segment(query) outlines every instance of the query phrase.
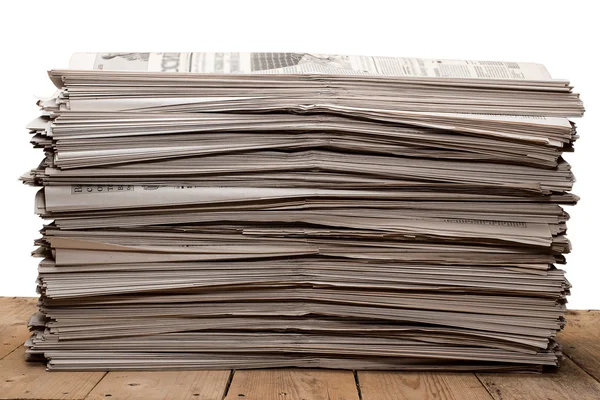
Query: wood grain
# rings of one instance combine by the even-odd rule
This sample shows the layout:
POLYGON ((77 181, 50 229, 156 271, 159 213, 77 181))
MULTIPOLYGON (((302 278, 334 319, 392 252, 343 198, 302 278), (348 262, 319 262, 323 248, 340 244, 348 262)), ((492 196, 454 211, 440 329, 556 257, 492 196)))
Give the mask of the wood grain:
POLYGON ((83 399, 102 378, 106 374, 102 372, 47 372, 43 363, 29 363, 25 361, 25 347, 20 347, 0 361, 0 399, 83 399))
POLYGON ((35 311, 35 305, 38 299, 30 298, 0 297, 0 360, 2 359, 24 343, 30 335, 27 326, 28 320, 35 311))
POLYGON ((219 400, 223 398, 230 374, 230 370, 213 370, 209 371, 180 371, 158 372, 109 372, 85 399, 94 400, 105 400, 109 399, 122 400, 152 400, 156 399, 167 400, 219 400))
POLYGON ((565 330, 558 335, 558 341, 562 344, 564 353, 580 367, 600 382, 600 311, 569 311, 567 315, 567 325, 565 330))
POLYGON ((226 400, 358 400, 359 398, 353 373, 351 371, 335 370, 295 369, 270 369, 266 370, 239 370, 235 372, 226 400))
POLYGON ((557 373, 531 374, 476 374, 485 385, 494 398, 498 400, 593 400, 600 399, 600 384, 594 379, 570 360, 566 359, 557 373))
POLYGON ((493 399, 474 374, 468 373, 417 373, 374 371, 357 372, 363 400, 431 400, 488 400, 493 399))

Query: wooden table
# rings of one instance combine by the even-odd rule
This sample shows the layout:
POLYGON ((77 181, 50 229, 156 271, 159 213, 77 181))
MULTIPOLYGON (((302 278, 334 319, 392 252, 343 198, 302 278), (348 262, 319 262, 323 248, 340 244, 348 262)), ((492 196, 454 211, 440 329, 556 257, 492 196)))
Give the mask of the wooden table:
POLYGON ((74 399, 115 400, 128 399, 151 400, 156 399, 185 400, 375 400, 433 399, 445 400, 512 399, 535 400, 563 399, 588 400, 600 399, 600 311, 569 311, 567 328, 559 335, 567 357, 558 373, 544 374, 440 373, 419 373, 302 369, 245 370, 234 371, 222 370, 151 372, 46 372, 43 364, 25 363, 23 343, 29 335, 25 322, 34 311, 36 299, 0 297, 0 399, 74 399))

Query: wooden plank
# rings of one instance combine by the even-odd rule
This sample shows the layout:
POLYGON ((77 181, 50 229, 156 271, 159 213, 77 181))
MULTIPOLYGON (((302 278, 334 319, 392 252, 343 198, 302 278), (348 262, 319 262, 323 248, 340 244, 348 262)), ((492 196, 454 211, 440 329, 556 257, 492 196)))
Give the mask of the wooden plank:
POLYGON ((27 322, 36 309, 35 305, 38 299, 32 298, 0 297, 0 360, 2 359, 24 343, 30 335, 27 326, 27 322))
POLYGON ((226 400, 359 400, 354 374, 350 371, 340 370, 297 369, 240 370, 236 371, 230 386, 226 400))
POLYGON ((491 400, 492 398, 485 388, 474 374, 468 373, 422 373, 379 371, 358 371, 358 379, 363 400, 419 400, 423 399, 450 400, 491 400))
POLYGON ((207 370, 203 371, 179 371, 157 372, 109 372, 85 399, 88 400, 105 400, 109 399, 122 400, 151 400, 155 399, 168 400, 221 400, 225 394, 231 371, 227 370, 207 370))
POLYGON ((563 345, 563 352, 581 368, 591 375, 600 382, 600 311, 569 311, 567 315, 567 325, 564 331, 558 335, 558 341, 563 345))
POLYGON ((0 361, 0 399, 83 399, 102 378, 106 374, 102 372, 46 372, 44 363, 29 363, 25 361, 25 347, 20 347, 0 361))
POLYGON ((600 384, 570 360, 566 359, 557 373, 531 374, 476 374, 495 399, 500 400, 567 400, 600 399, 600 384))

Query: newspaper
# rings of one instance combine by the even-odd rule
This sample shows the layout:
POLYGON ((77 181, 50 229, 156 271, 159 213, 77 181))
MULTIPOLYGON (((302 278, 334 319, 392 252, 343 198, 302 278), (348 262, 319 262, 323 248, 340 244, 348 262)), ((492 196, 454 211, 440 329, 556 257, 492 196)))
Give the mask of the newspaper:
POLYGON ((309 53, 242 53, 238 52, 222 53, 199 52, 177 53, 75 53, 70 60, 69 68, 79 70, 91 69, 109 71, 185 72, 194 73, 229 74, 315 74, 362 75, 439 78, 506 79, 539 80, 550 80, 551 76, 543 65, 534 63, 514 62, 447 60, 415 58, 336 55, 309 53))
POLYGON ((20 178, 27 184, 38 187, 34 209, 46 222, 32 254, 40 259, 38 273, 39 311, 28 321, 32 334, 26 345, 28 359, 46 362, 49 370, 161 370, 165 369, 314 367, 421 371, 542 371, 559 367, 563 355, 555 338, 563 326, 570 286, 561 267, 572 247, 566 235, 569 216, 561 206, 577 204, 578 197, 571 192, 576 177, 562 154, 573 151, 579 134, 571 118, 583 115, 584 107, 568 80, 553 79, 541 64, 289 53, 75 53, 69 69, 48 72, 58 90, 54 96, 38 101, 42 114, 27 125, 32 146, 40 150, 41 162, 20 178))
POLYGON ((424 113, 467 114, 506 116, 527 116, 540 118, 581 116, 584 107, 568 81, 552 78, 543 65, 533 63, 332 55, 305 53, 75 53, 68 70, 52 70, 49 75, 59 90, 55 97, 41 102, 47 110, 98 111, 114 111, 137 110, 151 112, 271 112, 290 111, 300 113, 333 113, 406 123, 405 113, 413 113, 411 123, 421 120, 424 113), (110 86, 98 85, 99 80, 105 83, 112 82, 110 86))

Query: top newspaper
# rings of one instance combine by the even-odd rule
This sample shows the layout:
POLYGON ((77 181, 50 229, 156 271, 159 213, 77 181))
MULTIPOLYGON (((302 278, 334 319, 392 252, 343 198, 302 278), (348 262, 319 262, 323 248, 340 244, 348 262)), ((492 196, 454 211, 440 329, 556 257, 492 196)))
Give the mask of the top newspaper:
POLYGON ((416 58, 361 56, 287 52, 283 53, 267 52, 261 53, 219 52, 215 53, 187 52, 170 52, 136 53, 117 52, 113 53, 75 53, 70 60, 70 69, 86 70, 169 72, 181 72, 227 74, 313 74, 364 75, 436 78, 503 79, 532 80, 552 80, 551 76, 543 65, 534 63, 486 61, 445 60, 416 58))

